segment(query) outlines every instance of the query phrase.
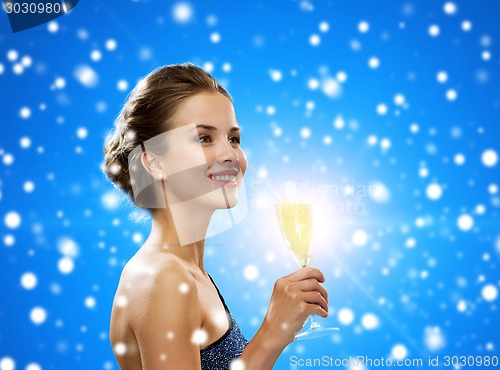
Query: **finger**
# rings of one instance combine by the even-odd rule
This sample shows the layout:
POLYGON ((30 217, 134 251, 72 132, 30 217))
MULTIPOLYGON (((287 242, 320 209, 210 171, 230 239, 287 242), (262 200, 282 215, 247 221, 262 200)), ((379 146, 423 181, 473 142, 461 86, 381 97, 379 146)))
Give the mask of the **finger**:
POLYGON ((320 282, 324 282, 325 278, 323 274, 319 269, 310 267, 305 267, 300 269, 289 275, 288 274, 288 278, 292 281, 298 281, 310 278, 314 278, 320 282))
POLYGON ((328 311, 328 305, 325 299, 316 291, 312 291, 310 292, 304 292, 299 295, 298 294, 298 298, 310 304, 315 304, 321 306, 327 313, 328 311))
POLYGON ((325 299, 328 303, 328 295, 327 291, 316 279, 312 278, 308 279, 293 283, 296 289, 298 289, 305 292, 310 291, 318 291, 325 299))
POLYGON ((308 304, 308 310, 309 314, 312 314, 320 316, 324 318, 327 318, 328 316, 328 312, 326 311, 320 306, 316 304, 308 304))

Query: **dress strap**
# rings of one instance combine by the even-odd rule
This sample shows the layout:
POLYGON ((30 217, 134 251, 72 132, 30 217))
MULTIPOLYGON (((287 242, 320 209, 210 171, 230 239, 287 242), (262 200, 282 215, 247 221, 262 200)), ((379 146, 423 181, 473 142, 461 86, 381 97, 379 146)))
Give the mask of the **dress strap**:
POLYGON ((231 313, 230 312, 217 286, 211 276, 207 273, 209 277, 216 289, 220 299, 227 313, 231 313))

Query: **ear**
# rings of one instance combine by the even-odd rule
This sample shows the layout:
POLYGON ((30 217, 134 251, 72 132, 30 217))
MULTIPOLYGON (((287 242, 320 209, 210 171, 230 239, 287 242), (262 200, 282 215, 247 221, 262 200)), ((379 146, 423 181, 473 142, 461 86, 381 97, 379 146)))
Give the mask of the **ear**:
POLYGON ((164 170, 160 161, 157 156, 153 153, 147 151, 141 153, 141 162, 143 166, 153 179, 157 180, 161 180, 164 176, 164 170))

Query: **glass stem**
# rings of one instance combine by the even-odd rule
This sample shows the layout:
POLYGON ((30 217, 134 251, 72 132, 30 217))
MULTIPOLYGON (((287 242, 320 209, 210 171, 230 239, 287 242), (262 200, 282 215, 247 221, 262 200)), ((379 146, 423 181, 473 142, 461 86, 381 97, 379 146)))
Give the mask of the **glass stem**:
MULTIPOLYGON (((310 319, 311 321, 310 325, 310 329, 316 329, 321 327, 321 326, 318 322, 316 318, 316 315, 312 314, 314 315, 310 315, 310 319)), ((306 268, 307 267, 307 263, 306 265, 303 265, 302 268, 306 268)))

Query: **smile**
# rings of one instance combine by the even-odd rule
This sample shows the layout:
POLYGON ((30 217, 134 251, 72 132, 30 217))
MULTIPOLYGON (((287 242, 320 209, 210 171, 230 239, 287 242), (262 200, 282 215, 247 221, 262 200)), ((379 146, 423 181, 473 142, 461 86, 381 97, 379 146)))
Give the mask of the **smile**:
POLYGON ((208 176, 208 177, 213 184, 217 187, 235 188, 238 186, 237 177, 237 176, 232 174, 220 175, 212 175, 212 174, 208 176))

